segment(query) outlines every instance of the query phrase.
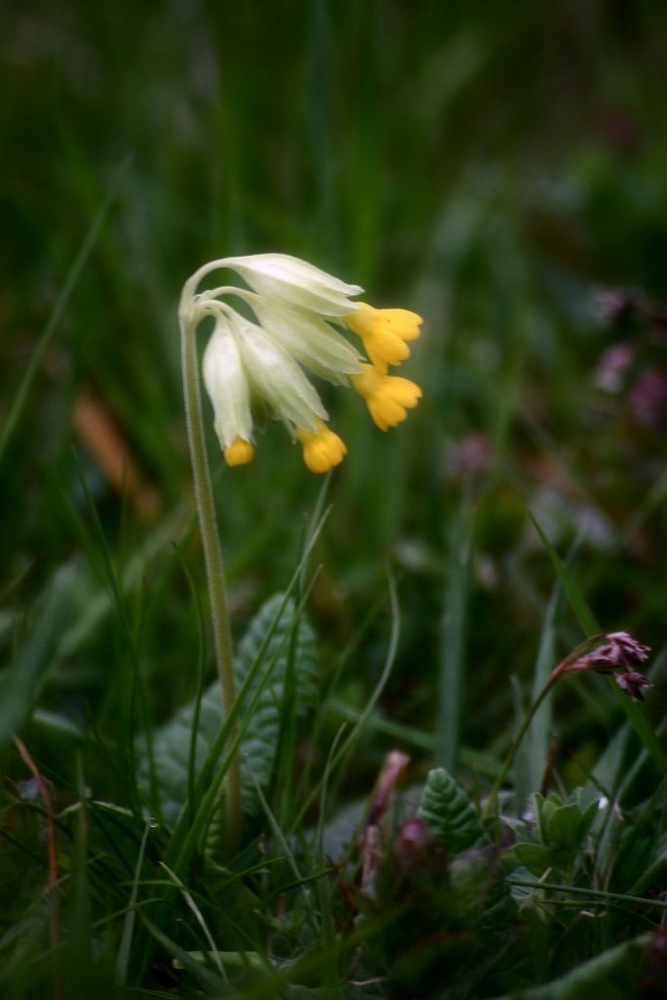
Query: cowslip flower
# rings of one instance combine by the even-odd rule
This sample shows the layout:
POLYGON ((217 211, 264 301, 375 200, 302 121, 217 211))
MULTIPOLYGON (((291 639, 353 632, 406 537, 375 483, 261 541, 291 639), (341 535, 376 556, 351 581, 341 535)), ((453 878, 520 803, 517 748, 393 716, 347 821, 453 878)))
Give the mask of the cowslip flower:
POLYGON ((345 442, 327 426, 329 416, 307 372, 343 387, 351 385, 364 398, 375 424, 384 431, 402 422, 421 396, 421 389, 414 382, 386 374, 388 365, 398 365, 410 354, 406 343, 419 337, 421 317, 403 309, 377 309, 352 299, 363 291, 360 286, 346 283, 304 261, 281 253, 219 259, 203 266, 185 283, 179 312, 183 328, 193 331, 201 321, 211 316, 215 324, 202 362, 203 380, 214 410, 214 427, 225 459, 230 466, 246 464, 254 459, 254 408, 259 403, 284 423, 292 439, 301 443, 305 464, 312 472, 323 473, 339 464, 347 453, 345 442), (223 285, 198 293, 197 286, 208 273, 227 268, 240 276, 244 285, 223 285), (343 330, 351 330, 359 336, 371 364, 344 335, 343 330))

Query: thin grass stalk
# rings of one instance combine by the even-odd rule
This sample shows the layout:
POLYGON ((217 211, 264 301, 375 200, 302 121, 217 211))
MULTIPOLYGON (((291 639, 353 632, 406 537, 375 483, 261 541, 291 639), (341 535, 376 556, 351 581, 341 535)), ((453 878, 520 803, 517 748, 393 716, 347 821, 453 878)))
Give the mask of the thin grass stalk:
MULTIPOLYGON (((552 717, 549 701, 544 701, 540 710, 536 712, 529 729, 522 755, 518 756, 515 769, 515 780, 518 803, 524 804, 533 792, 539 789, 544 778, 549 752, 552 717)), ((556 656, 556 623, 560 610, 562 590, 557 584, 548 603, 543 625, 534 671, 531 695, 532 699, 536 699, 547 682, 556 656)))
POLYGON ((441 624, 440 640, 438 710, 435 757, 436 764, 444 766, 451 774, 455 772, 459 756, 460 742, 462 694, 466 667, 465 652, 465 637, 466 617, 469 595, 469 582, 473 543, 473 525, 469 491, 465 491, 452 537, 448 566, 448 581, 445 598, 445 606, 441 624))
POLYGON ((488 798, 485 813, 487 817, 497 809, 498 794, 506 777, 515 759, 518 750, 538 710, 562 673, 562 663, 553 672, 542 690, 532 703, 512 744, 499 773, 496 778, 488 798))
POLYGON ((83 270, 91 254, 109 211, 118 194, 132 161, 132 154, 128 154, 122 160, 106 196, 85 234, 78 252, 70 268, 49 320, 30 355, 7 415, 0 431, 0 464, 19 420, 26 405, 29 391, 37 373, 44 353, 59 325, 67 304, 83 270))
POLYGON ((124 920, 122 933, 115 964, 115 980, 118 988, 124 988, 126 983, 129 964, 130 952, 136 919, 136 911, 141 873, 147 841, 151 826, 147 821, 144 829, 138 853, 127 912, 124 920))
MULTIPOLYGON (((202 832, 202 824, 210 810, 211 796, 217 793, 217 783, 229 770, 231 753, 220 763, 219 774, 214 777, 213 770, 225 747, 238 745, 247 726, 247 721, 254 711, 262 690, 270 677, 275 661, 275 656, 264 668, 264 660, 273 628, 266 635, 251 667, 239 688, 237 700, 228 716, 224 718, 220 729, 198 774, 195 791, 197 806, 194 821, 186 823, 186 813, 180 817, 173 832, 166 858, 171 867, 178 872, 182 871, 180 859, 188 861, 195 844, 202 832), (250 694, 254 680, 260 677, 252 698, 250 694), (245 716, 238 722, 242 704, 245 716)), ((278 624, 300 576, 303 564, 307 561, 324 523, 326 513, 312 533, 300 562, 285 592, 283 600, 274 620, 274 628, 278 624)), ((304 600, 295 608, 295 617, 302 612, 304 600)))
POLYGON ((49 936, 51 948, 53 979, 53 1000, 62 1000, 62 984, 59 967, 60 959, 58 950, 60 933, 59 926, 58 885, 59 880, 53 808, 46 784, 34 761, 22 740, 14 734, 13 740, 21 758, 32 775, 42 800, 45 820, 48 864, 47 870, 49 909, 49 936))
MULTIPOLYGON (((604 631, 593 614, 578 586, 535 518, 528 512, 550 559, 564 591, 585 635, 594 636, 604 631)), ((612 685, 617 704, 622 708, 645 748, 663 773, 667 773, 667 754, 648 720, 636 703, 627 697, 616 685, 612 685)))
MULTIPOLYGON (((397 654, 401 620, 395 582, 389 566, 387 569, 387 577, 392 618, 391 632, 383 669, 371 695, 344 742, 331 759, 331 772, 339 768, 343 760, 352 750, 357 740, 365 729, 390 676, 397 654)), ((294 818, 289 833, 296 831, 304 816, 315 800, 321 793, 321 781, 306 798, 294 818)))

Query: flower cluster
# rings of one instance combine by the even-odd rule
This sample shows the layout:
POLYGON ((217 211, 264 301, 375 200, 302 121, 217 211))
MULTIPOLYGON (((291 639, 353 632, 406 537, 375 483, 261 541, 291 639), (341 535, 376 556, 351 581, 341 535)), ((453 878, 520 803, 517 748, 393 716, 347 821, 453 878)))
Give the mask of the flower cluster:
POLYGON ((585 642, 572 653, 554 670, 553 675, 559 675, 564 673, 593 671, 598 673, 613 675, 614 679, 622 691, 634 699, 643 700, 642 688, 651 686, 651 681, 636 669, 646 661, 650 648, 640 643, 627 632, 616 632, 595 636, 585 642))
POLYGON ((192 333, 203 319, 210 316, 215 324, 203 357, 203 379, 214 410, 214 425, 226 462, 231 466, 249 463, 254 457, 253 408, 261 400, 272 415, 282 420, 291 434, 301 444, 306 465, 313 473, 324 473, 341 462, 348 450, 342 439, 327 426, 328 413, 304 369, 334 384, 350 385, 362 396, 376 425, 384 432, 404 420, 423 393, 413 381, 388 374, 388 367, 398 365, 410 355, 409 343, 420 335, 421 316, 404 309, 379 309, 351 299, 363 291, 301 260, 283 254, 265 254, 216 260, 202 267, 185 284, 179 313, 182 325, 192 333), (217 269, 232 269, 248 287, 222 286, 198 293, 196 288, 204 276, 217 269), (366 358, 342 335, 341 328, 359 336, 366 358), (242 312, 228 304, 231 297, 243 302, 242 312))

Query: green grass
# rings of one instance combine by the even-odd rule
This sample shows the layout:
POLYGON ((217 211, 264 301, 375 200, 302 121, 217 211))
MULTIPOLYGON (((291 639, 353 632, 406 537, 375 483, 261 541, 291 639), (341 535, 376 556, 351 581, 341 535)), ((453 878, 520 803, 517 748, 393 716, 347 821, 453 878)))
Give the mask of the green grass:
POLYGON ((253 998, 573 998, 596 989, 606 996, 642 996, 662 980, 665 863, 665 508, 667 199, 663 188, 667 133, 663 72, 667 17, 659 3, 595 4, 328 2, 54 5, 38 2, 7 14, 0 44, 4 84, 1 260, 0 531, 0 995, 8 1000, 182 996, 253 998), (365 287, 368 302, 416 309, 426 322, 403 373, 421 384, 425 396, 406 422, 384 436, 352 393, 325 388, 325 401, 350 453, 325 486, 304 468, 299 449, 273 420, 261 429, 252 466, 224 469, 206 402, 208 444, 242 695, 230 720, 222 721, 183 410, 176 307, 185 278, 209 258, 271 251, 295 254, 365 287), (632 703, 604 676, 572 674, 559 680, 519 746, 492 815, 488 799, 527 712, 559 660, 595 631, 628 631, 653 648, 645 704, 632 703), (243 830, 239 849, 226 850, 221 792, 236 738, 243 752, 243 830), (611 346, 626 351, 628 363, 611 392, 599 383, 611 346), (126 466, 115 480, 102 456, 99 420, 126 466), (394 749, 411 757, 397 789, 381 769, 394 749))

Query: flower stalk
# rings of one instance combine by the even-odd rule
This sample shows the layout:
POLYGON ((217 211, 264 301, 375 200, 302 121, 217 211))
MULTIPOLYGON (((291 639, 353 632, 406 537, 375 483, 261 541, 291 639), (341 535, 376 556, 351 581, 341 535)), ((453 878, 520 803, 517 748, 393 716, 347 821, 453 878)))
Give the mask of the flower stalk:
MULTIPOLYGON (((210 471, 207 459, 196 340, 196 325, 182 302, 179 318, 181 337, 181 355, 186 421, 193 476, 195 500, 203 548, 212 619, 215 657, 220 681, 224 714, 228 715, 235 701, 235 687, 233 669, 233 656, 224 565, 216 520, 210 471)), ((225 800, 225 814, 226 846, 231 854, 239 845, 241 829, 240 763, 238 754, 234 754, 228 770, 225 800)))
MULTIPOLYGON (((411 354, 407 342, 419 338, 421 317, 407 310, 375 308, 352 300, 363 289, 346 283, 304 261, 282 254, 262 254, 213 260, 199 268, 184 284, 179 309, 185 407, 196 503, 204 553, 213 624, 214 644, 225 716, 229 716, 235 701, 232 646, 225 577, 207 455, 196 333, 200 322, 212 319, 214 326, 202 359, 202 379, 213 408, 213 426, 228 467, 250 464, 255 454, 253 412, 257 404, 282 421, 292 439, 301 445, 304 462, 311 472, 322 475, 341 463, 348 450, 346 444, 327 424, 329 415, 307 372, 340 386, 351 386, 362 396, 377 427, 384 432, 402 422, 421 397, 421 388, 409 380, 388 375, 388 366, 397 366, 411 354), (248 287, 224 284, 198 292, 198 286, 207 275, 216 270, 232 270, 248 287), (371 363, 367 363, 357 347, 342 334, 349 329, 358 336, 371 363), (230 304, 229 299, 242 302, 240 310, 230 304)), ((238 846, 242 822, 239 755, 235 752, 228 772, 225 798, 227 849, 231 852, 238 846)))
POLYGON ((650 680, 635 669, 647 659, 649 648, 640 643, 625 631, 596 635, 586 640, 578 646, 554 668, 545 685, 531 705, 525 716, 490 792, 485 811, 486 817, 496 810, 498 794, 514 761, 518 750, 538 710, 560 677, 567 673, 592 672, 612 676, 623 693, 636 700, 643 700, 642 689, 651 685, 650 680))

